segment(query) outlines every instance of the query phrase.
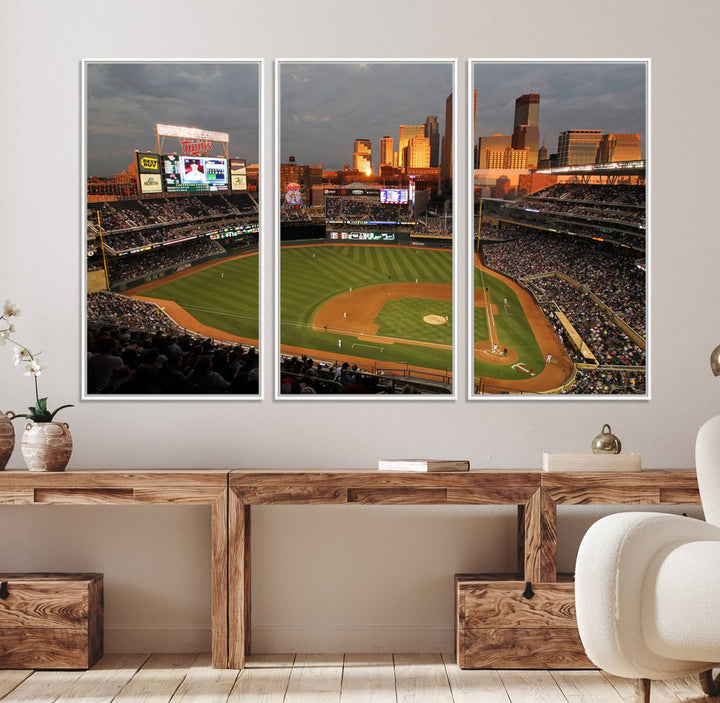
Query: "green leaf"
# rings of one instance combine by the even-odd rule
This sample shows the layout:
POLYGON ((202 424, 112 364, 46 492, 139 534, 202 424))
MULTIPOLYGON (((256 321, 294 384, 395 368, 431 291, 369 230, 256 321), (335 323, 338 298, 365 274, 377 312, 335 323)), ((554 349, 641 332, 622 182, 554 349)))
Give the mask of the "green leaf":
POLYGON ((37 402, 37 409, 44 412, 47 411, 47 402, 48 398, 46 397, 44 398, 39 398, 37 402))
POLYGON ((63 405, 59 407, 50 414, 49 419, 48 421, 52 421, 52 420, 59 411, 66 408, 73 407, 73 405, 71 404, 66 404, 68 405, 63 405))

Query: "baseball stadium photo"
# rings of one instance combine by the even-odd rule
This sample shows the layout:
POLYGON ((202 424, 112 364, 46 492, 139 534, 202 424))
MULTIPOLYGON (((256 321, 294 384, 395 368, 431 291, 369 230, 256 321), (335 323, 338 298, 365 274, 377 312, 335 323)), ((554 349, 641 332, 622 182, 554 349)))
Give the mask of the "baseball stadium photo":
POLYGON ((280 365, 277 392, 280 397, 300 395, 401 396, 453 397, 453 279, 452 144, 454 63, 450 62, 282 62, 278 63, 280 162, 277 205, 280 219, 279 275, 279 322, 280 365))
POLYGON ((258 62, 199 63, 159 62, 89 62, 85 63, 87 188, 86 205, 86 336, 85 385, 83 397, 259 396, 259 208, 258 204, 259 106, 259 66, 258 62))
POLYGON ((648 398, 646 355, 647 336, 646 177, 645 147, 647 66, 645 62, 477 62, 472 63, 475 97, 472 117, 475 133, 472 152, 474 217, 471 279, 473 283, 472 396, 609 397, 648 398))

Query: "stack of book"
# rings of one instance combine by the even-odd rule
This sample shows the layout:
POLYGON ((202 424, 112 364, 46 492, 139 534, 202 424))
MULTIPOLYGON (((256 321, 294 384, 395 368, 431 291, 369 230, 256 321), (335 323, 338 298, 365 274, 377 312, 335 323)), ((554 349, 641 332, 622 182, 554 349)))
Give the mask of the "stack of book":
POLYGON ((413 460, 379 460, 378 465, 378 470, 383 471, 427 472, 444 472, 465 471, 469 470, 469 460, 423 460, 415 459, 413 460))

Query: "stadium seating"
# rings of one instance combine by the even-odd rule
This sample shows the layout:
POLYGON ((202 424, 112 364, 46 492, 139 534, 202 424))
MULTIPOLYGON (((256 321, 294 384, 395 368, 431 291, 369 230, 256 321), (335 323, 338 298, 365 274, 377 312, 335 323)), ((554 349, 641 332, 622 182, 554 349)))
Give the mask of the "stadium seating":
POLYGON ((252 346, 219 342, 211 339, 203 339, 184 330, 153 304, 110 293, 90 293, 88 297, 88 335, 87 392, 93 394, 147 395, 155 394, 259 394, 259 368, 257 350, 252 346))

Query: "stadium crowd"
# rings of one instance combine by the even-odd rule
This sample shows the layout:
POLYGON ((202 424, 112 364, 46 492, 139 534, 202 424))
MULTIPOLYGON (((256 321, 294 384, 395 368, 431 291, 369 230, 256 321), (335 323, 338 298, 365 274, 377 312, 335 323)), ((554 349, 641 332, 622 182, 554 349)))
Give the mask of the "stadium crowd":
POLYGON ((413 215, 406 206, 383 204, 374 199, 367 199, 343 197, 327 197, 325 207, 327 222, 340 224, 354 222, 382 222, 399 223, 413 221, 413 215))
POLYGON ((553 300, 563 312, 593 353, 601 365, 645 366, 647 354, 630 337, 610 320, 608 314, 584 292, 562 279, 555 276, 550 276, 534 280, 533 283, 546 291, 548 298, 553 300))
POLYGON ((109 258, 107 262, 111 285, 121 282, 130 280, 164 269, 185 264, 189 267, 194 260, 206 256, 226 254, 226 250, 216 241, 205 238, 201 238, 169 246, 165 246, 133 255, 109 258))
POLYGON ((550 199, 541 198, 536 195, 522 198, 509 204, 510 209, 518 209, 533 208, 542 213, 549 213, 580 216, 599 221, 604 221, 638 225, 644 227, 646 221, 644 208, 640 209, 621 209, 599 204, 593 205, 550 199))
POLYGON ((585 286, 617 314, 629 326, 638 334, 644 337, 646 333, 646 273, 637 267, 634 259, 609 247, 600 247, 595 243, 520 227, 500 227, 483 223, 481 237, 496 239, 513 238, 508 241, 483 244, 483 254, 486 265, 521 281, 529 276, 559 272, 585 286))
POLYGON ((87 229, 89 234, 95 236, 99 234, 97 222, 98 212, 105 235, 118 231, 137 228, 154 228, 160 225, 185 223, 202 219, 212 220, 221 217, 244 215, 257 212, 257 207, 251 197, 245 194, 235 194, 229 195, 213 194, 201 197, 195 196, 106 202, 101 205, 90 204, 87 209, 87 229))
POLYGON ((280 374, 281 394, 329 394, 333 393, 354 394, 376 394, 387 390, 379 387, 379 377, 359 369, 357 365, 344 362, 340 365, 334 365, 315 360, 305 355, 301 357, 285 357, 281 359, 280 374))
POLYGON ((421 379, 405 378, 373 373, 347 361, 332 363, 315 360, 305 355, 301 357, 293 356, 282 356, 280 366, 280 390, 282 395, 305 394, 340 394, 355 395, 390 394, 449 393, 448 387, 434 387, 430 384, 424 384, 421 379))
POLYGON ((105 293, 88 294, 87 389, 88 394, 259 394, 259 361, 255 347, 197 338, 188 334, 154 305, 122 296, 105 293))
POLYGON ((281 208, 281 222, 310 222, 313 220, 305 210, 304 208, 296 209, 291 206, 281 208))
POLYGON ((571 394, 646 394, 646 375, 643 371, 621 370, 599 367, 594 369, 578 369, 573 383, 561 392, 571 394))
POLYGON ((555 184, 535 193, 536 197, 550 197, 565 200, 572 200, 610 204, 632 205, 645 207, 646 196, 644 187, 640 186, 620 184, 605 185, 595 184, 565 183, 561 184, 555 184))

